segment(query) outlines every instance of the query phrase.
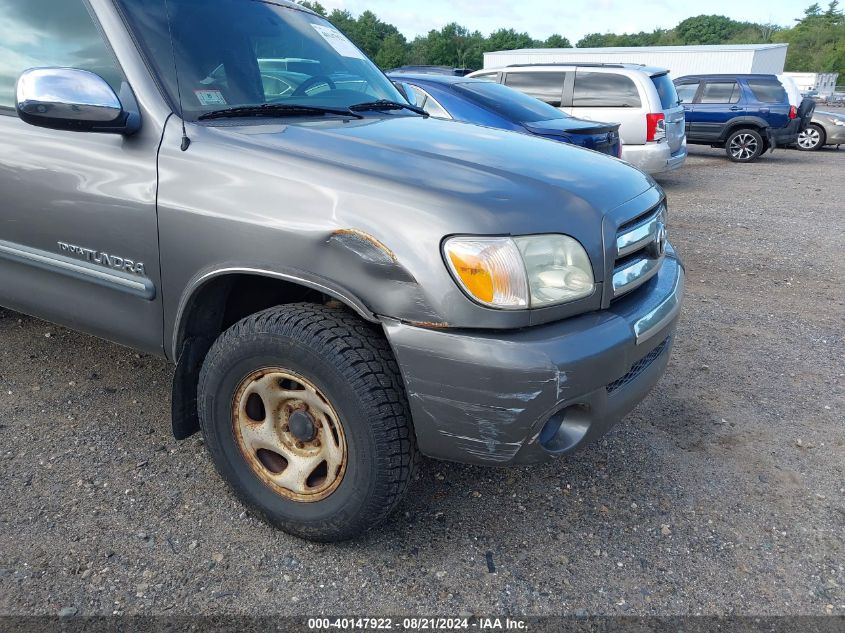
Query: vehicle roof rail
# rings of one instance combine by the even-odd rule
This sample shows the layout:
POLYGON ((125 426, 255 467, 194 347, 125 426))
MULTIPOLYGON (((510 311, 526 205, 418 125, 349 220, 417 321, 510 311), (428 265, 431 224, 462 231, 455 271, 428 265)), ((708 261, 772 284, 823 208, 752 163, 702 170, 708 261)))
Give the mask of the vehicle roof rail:
POLYGON ((636 63, 624 63, 584 62, 572 61, 570 62, 557 62, 535 63, 513 64, 507 65, 506 68, 534 67, 551 66, 569 66, 592 67, 624 68, 627 67, 646 67, 646 64, 636 63))

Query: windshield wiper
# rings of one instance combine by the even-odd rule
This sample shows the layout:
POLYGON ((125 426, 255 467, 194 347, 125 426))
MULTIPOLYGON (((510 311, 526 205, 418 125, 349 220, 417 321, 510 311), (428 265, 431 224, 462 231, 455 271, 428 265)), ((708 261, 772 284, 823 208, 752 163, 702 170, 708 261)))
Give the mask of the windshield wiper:
POLYGON ((252 117, 283 115, 295 116, 300 115, 321 114, 325 115, 330 114, 361 119, 365 117, 347 108, 335 108, 295 104, 276 104, 271 103, 259 105, 234 107, 208 112, 199 116, 197 120, 207 120, 223 118, 252 117))
POLYGON ((423 109, 407 103, 403 103, 386 100, 378 100, 378 101, 363 103, 350 106, 350 110, 357 112, 366 111, 389 110, 395 110, 406 109, 421 115, 427 118, 431 115, 423 109))

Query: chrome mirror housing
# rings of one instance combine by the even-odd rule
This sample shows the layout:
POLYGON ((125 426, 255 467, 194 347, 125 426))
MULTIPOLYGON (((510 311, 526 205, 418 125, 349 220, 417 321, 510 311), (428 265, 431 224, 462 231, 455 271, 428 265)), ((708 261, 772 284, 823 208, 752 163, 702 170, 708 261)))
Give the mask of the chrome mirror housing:
POLYGON ((108 83, 98 75, 88 71, 69 68, 37 68, 24 71, 18 79, 17 86, 16 110, 19 117, 25 122, 35 126, 59 130, 109 133, 131 135, 140 128, 140 115, 127 83, 121 91, 131 104, 128 112, 108 83))

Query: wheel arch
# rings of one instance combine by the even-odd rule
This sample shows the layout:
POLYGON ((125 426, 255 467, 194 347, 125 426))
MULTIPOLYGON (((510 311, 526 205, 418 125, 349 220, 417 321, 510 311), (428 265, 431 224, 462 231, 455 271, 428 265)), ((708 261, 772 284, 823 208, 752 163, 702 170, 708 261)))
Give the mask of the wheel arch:
POLYGON ((749 128, 755 129, 762 135, 765 141, 768 135, 767 131, 770 127, 768 123, 762 118, 750 116, 733 118, 726 126, 722 136, 719 142, 726 142, 729 137, 735 132, 740 129, 749 128))
POLYGON ((277 305, 299 302, 309 302, 317 304, 338 303, 368 322, 379 323, 378 319, 360 299, 329 282, 294 273, 244 267, 226 267, 198 275, 183 294, 174 323, 171 350, 176 366, 172 387, 172 423, 174 436, 180 440, 187 439, 199 430, 196 391, 202 364, 213 343, 221 333, 246 316, 277 305))

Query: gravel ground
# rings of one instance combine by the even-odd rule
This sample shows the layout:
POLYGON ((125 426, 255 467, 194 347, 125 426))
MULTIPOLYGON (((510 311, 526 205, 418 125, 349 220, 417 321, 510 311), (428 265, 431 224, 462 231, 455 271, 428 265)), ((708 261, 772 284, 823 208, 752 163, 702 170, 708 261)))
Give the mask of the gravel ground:
POLYGON ((0 481, 0 613, 7 614, 239 614, 345 615, 460 614, 845 614, 845 342, 845 266, 841 249, 845 239, 845 151, 779 151, 748 167, 729 163, 721 151, 693 147, 687 168, 661 179, 671 199, 673 240, 688 265, 688 300, 670 370, 654 393, 603 442, 551 465, 513 470, 493 470, 432 462, 423 463, 409 497, 389 523, 356 542, 335 546, 310 545, 275 531, 246 514, 215 473, 200 438, 176 444, 169 432, 169 366, 164 362, 15 313, 0 311, 0 481))

